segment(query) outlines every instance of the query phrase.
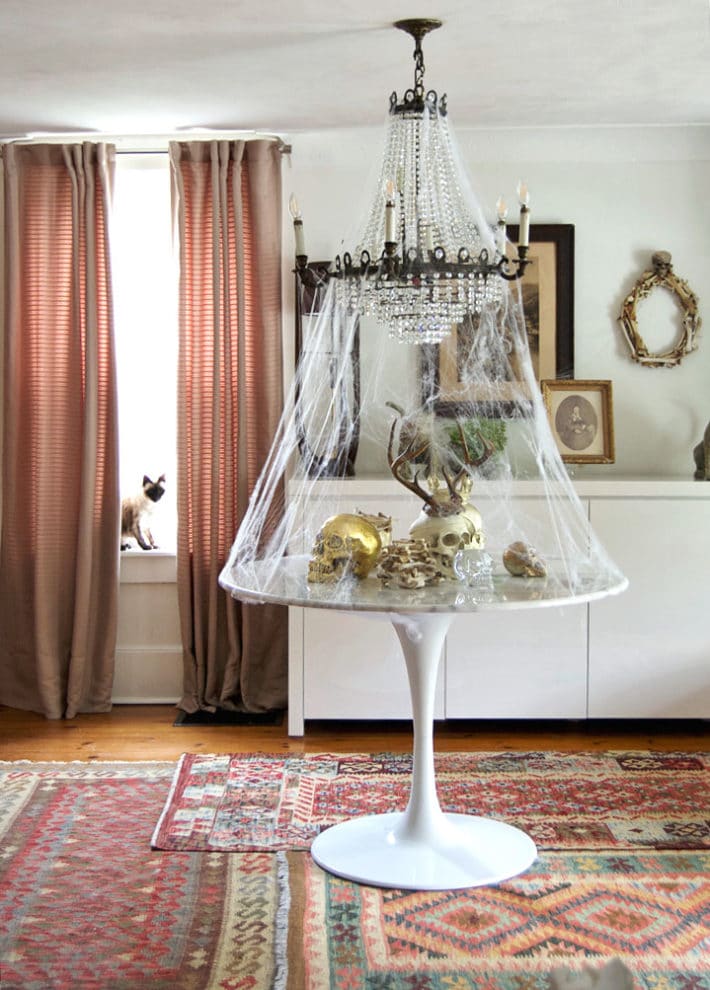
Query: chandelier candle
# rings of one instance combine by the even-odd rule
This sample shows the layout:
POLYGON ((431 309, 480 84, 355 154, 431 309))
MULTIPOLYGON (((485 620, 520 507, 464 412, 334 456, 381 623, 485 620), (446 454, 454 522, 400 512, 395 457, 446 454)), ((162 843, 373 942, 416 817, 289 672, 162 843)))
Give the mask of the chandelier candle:
POLYGON ((497 248, 500 253, 504 254, 506 250, 506 243, 507 237, 506 232, 507 210, 507 206, 502 196, 497 200, 496 207, 498 220, 497 227, 497 248))
POLYGON ((385 200, 385 244, 390 243, 395 243, 395 222, 396 218, 395 187, 393 182, 389 180, 386 185, 385 200))
POLYGON ((518 194, 520 205, 519 249, 523 248, 527 250, 529 243, 529 224, 530 220, 529 199, 529 192, 526 183, 521 181, 518 186, 518 194))
POLYGON ((303 263, 305 264, 307 259, 305 248, 304 233, 302 216, 298 202, 295 195, 291 194, 289 201, 289 211, 293 220, 295 243, 295 252, 297 259, 302 258, 304 259, 303 263))

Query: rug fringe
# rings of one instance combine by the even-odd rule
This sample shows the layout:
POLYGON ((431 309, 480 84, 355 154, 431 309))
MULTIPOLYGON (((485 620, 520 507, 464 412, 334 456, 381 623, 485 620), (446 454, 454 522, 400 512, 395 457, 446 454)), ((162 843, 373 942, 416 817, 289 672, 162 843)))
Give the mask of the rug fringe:
POLYGON ((79 765, 86 766, 105 766, 114 765, 121 766, 138 764, 142 766, 155 766, 164 767, 176 765, 174 760, 102 760, 92 759, 51 761, 53 760, 37 760, 21 759, 23 760, 5 761, 0 760, 0 769, 21 765, 42 766, 46 765, 51 766, 79 765))
POLYGON ((182 765, 188 754, 184 754, 179 757, 171 783, 167 799, 162 812, 158 820, 150 841, 150 845, 152 849, 157 849, 158 836, 160 832, 164 819, 172 802, 179 778, 182 765))

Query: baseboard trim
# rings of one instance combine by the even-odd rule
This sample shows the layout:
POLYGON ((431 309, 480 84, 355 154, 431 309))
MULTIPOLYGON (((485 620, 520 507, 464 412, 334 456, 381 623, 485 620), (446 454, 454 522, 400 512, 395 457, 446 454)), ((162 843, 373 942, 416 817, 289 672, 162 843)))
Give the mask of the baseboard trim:
POLYGON ((179 700, 176 696, 168 697, 142 697, 138 698, 133 696, 112 696, 111 701, 112 705, 167 705, 176 706, 179 700))

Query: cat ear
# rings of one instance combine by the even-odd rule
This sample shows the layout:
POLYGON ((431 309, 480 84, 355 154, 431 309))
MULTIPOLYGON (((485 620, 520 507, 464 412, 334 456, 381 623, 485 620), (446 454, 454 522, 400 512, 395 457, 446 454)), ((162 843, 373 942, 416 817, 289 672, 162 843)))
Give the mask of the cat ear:
POLYGON ((161 476, 157 479, 157 483, 161 483, 165 484, 166 483, 166 479, 165 474, 161 474, 161 476))
POLYGON ((144 475, 142 484, 144 486, 148 484, 153 484, 153 483, 150 478, 146 475, 144 475))

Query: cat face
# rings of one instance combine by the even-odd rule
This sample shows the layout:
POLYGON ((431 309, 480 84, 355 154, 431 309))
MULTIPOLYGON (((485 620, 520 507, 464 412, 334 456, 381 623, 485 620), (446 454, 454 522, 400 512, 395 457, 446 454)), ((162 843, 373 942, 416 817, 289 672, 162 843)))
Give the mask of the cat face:
POLYGON ((165 492, 165 475, 163 474, 154 483, 146 474, 143 478, 143 494, 149 499, 154 502, 158 502, 165 492))

